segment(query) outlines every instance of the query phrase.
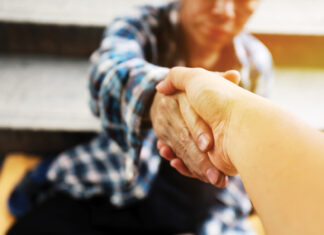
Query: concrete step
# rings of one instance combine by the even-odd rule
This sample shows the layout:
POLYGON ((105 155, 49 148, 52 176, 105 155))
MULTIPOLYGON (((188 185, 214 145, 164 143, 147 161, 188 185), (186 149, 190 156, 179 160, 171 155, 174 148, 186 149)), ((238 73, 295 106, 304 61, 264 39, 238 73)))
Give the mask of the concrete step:
POLYGON ((100 131, 100 124, 98 119, 93 116, 88 107, 89 93, 87 89, 88 81, 87 77, 89 62, 85 59, 69 58, 42 56, 5 56, 1 55, 0 61, 0 155, 4 155, 10 152, 22 152, 45 155, 54 154, 75 145, 88 140, 100 131))
POLYGON ((88 83, 88 70, 89 64, 87 60, 83 59, 52 57, 14 56, 0 56, 0 69, 1 73, 0 78, 0 128, 41 130, 84 131, 99 131, 100 127, 98 119, 93 116, 88 107, 89 97, 89 93, 87 89, 88 83))
MULTIPOLYGON (((88 26, 99 26, 103 27, 113 18, 128 11, 130 7, 147 3, 154 4, 167 2, 170 0, 121 0, 117 1, 111 0, 58 0, 54 1, 50 0, 2 0, 0 3, 0 21, 9 22, 27 22, 37 24, 52 24, 88 26)), ((255 33, 282 34, 295 34, 324 35, 324 16, 323 12, 324 4, 323 0, 313 0, 309 1, 301 0, 262 0, 258 10, 249 23, 249 30, 255 33)))
MULTIPOLYGON (((19 130, 23 129, 36 130, 72 131, 83 132, 96 132, 100 131, 100 124, 98 119, 94 117, 90 111, 88 104, 89 100, 89 94, 87 86, 88 82, 88 70, 89 64, 87 60, 82 59, 41 56, 0 56, 0 69, 1 73, 0 80, 0 128, 4 129, 6 128, 19 130)), ((280 67, 275 67, 275 85, 270 99, 284 108, 303 119, 315 128, 324 129, 324 107, 322 103, 324 99, 324 69, 312 68, 280 67)))
MULTIPOLYGON (((168 0, 122 0, 118 1, 106 0, 66 0, 62 1, 40 0, 1 0, 0 5, 0 53, 36 53, 69 56, 77 56, 88 57, 93 50, 98 46, 103 29, 113 18, 126 12, 133 6, 148 3, 156 4, 168 0)), ((323 0, 312 0, 311 4, 302 0, 262 0, 259 8, 248 24, 248 30, 265 43, 272 53, 277 66, 315 66, 320 68, 324 67, 324 15, 322 11, 324 4, 323 0)))

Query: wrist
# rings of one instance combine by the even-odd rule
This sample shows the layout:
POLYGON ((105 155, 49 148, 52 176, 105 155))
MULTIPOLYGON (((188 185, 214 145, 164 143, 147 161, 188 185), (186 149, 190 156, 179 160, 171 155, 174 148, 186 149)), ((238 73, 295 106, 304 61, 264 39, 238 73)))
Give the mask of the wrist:
POLYGON ((259 156, 262 156, 265 144, 264 141, 266 141, 264 137, 268 133, 272 133, 272 126, 275 115, 273 115, 275 108, 269 101, 248 91, 242 89, 235 99, 228 128, 227 145, 226 145, 229 158, 233 164, 234 167, 240 171, 240 169, 253 164, 258 161, 259 156))
POLYGON ((231 102, 230 109, 228 116, 228 120, 224 134, 224 156, 228 163, 232 168, 232 175, 237 174, 237 168, 240 163, 238 162, 242 160, 242 156, 246 156, 243 152, 245 151, 246 143, 249 142, 249 130, 254 124, 255 120, 250 118, 251 114, 253 116, 253 108, 250 104, 254 105, 254 101, 249 92, 240 88, 237 93, 236 91, 231 98, 231 102))

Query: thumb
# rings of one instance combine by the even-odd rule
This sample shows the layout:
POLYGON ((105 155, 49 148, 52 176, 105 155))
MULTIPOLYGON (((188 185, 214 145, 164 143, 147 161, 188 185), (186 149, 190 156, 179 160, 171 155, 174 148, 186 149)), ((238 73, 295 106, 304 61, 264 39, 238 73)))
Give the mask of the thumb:
POLYGON ((240 73, 238 71, 234 70, 231 70, 227 71, 223 74, 222 75, 224 78, 228 80, 237 85, 238 85, 241 79, 240 73))
POLYGON ((183 67, 175 67, 171 69, 170 70, 165 79, 160 82, 156 87, 157 91, 166 95, 170 95, 177 91, 177 90, 184 91, 187 84, 191 79, 192 77, 192 69, 187 68, 183 67))
POLYGON ((172 83, 169 79, 165 78, 165 79, 159 82, 156 86, 156 90, 161 93, 167 95, 173 95, 171 94, 175 93, 176 89, 172 83))

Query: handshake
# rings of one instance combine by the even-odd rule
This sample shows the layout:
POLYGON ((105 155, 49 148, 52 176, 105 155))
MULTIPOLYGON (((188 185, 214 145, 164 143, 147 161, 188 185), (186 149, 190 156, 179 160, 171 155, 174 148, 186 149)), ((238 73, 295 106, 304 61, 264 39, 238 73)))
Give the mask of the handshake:
MULTIPOLYGON (((151 117, 154 129, 159 139, 158 146, 161 156, 170 161, 172 166, 184 175, 196 178, 219 187, 224 187, 227 181, 227 177, 239 173, 245 188, 268 234, 323 234, 324 228, 323 222, 324 174, 324 134, 310 127, 302 121, 263 98, 256 95, 235 85, 241 80, 237 71, 231 71, 221 74, 217 74, 201 69, 175 68, 170 71, 165 80, 156 86, 158 92, 153 102, 153 107, 160 93, 164 94, 164 98, 175 96, 183 118, 186 125, 182 124, 182 129, 188 127, 188 133, 180 129, 174 135, 163 132, 160 128, 161 124, 154 117, 155 110, 151 108, 151 117), (181 149, 178 145, 187 147, 181 149)), ((175 122, 168 122, 171 127, 179 126, 175 122)))
POLYGON ((240 80, 240 76, 238 72, 233 70, 223 73, 208 72, 208 70, 177 67, 172 69, 164 80, 158 84, 156 88, 158 92, 156 95, 151 108, 151 118, 154 129, 159 139, 157 145, 161 156, 170 161, 170 165, 183 175, 201 180, 207 183, 210 183, 217 187, 225 187, 229 176, 237 174, 237 170, 231 161, 230 154, 230 128, 235 102, 241 89, 233 84, 238 84, 240 80))

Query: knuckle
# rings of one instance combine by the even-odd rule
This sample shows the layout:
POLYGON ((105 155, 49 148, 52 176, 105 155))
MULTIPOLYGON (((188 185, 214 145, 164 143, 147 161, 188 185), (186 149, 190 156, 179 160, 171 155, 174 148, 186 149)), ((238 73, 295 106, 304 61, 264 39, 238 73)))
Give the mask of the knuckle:
POLYGON ((157 116, 155 122, 156 120, 156 126, 160 129, 162 129, 163 125, 166 121, 164 117, 161 115, 159 115, 157 116))
POLYGON ((198 76, 205 72, 207 70, 200 68, 194 68, 193 73, 198 76))
POLYGON ((172 75, 176 73, 177 73, 177 72, 179 69, 179 67, 175 66, 177 67, 173 67, 171 68, 169 73, 172 75))
POLYGON ((207 161, 205 156, 200 155, 200 156, 196 158, 196 163, 201 172, 210 167, 210 165, 208 161, 207 161))
POLYGON ((166 120, 165 119, 162 115, 158 115, 153 118, 155 119, 152 119, 152 125, 155 132, 160 132, 164 129, 167 124, 166 120))
POLYGON ((162 96, 164 97, 161 97, 160 102, 160 107, 162 107, 163 108, 168 106, 168 98, 166 96, 162 96))
POLYGON ((161 98, 160 101, 160 108, 163 109, 167 109, 174 108, 176 106, 176 102, 175 101, 172 97, 173 96, 165 96, 161 98))
POLYGON ((176 142, 172 142, 172 146, 174 151, 175 151, 176 155, 180 157, 182 160, 186 160, 186 158, 187 154, 186 149, 182 143, 177 141, 176 142))
POLYGON ((165 132, 161 132, 157 131, 155 133, 158 138, 159 139, 163 141, 163 142, 167 140, 167 134, 166 136, 165 132))
POLYGON ((157 124, 153 125, 153 129, 157 137, 164 140, 166 136, 166 127, 165 129, 163 125, 160 124, 162 123, 155 123, 157 124))
POLYGON ((198 138, 199 136, 205 132, 203 126, 200 126, 202 125, 198 122, 194 122, 194 126, 192 128, 193 135, 198 138))
POLYGON ((196 158, 196 164, 199 166, 205 166, 206 164, 206 162, 204 156, 201 156, 200 154, 200 156, 196 158))
POLYGON ((190 137, 190 134, 188 130, 189 129, 183 128, 179 131, 179 139, 181 142, 182 143, 187 143, 190 137))

